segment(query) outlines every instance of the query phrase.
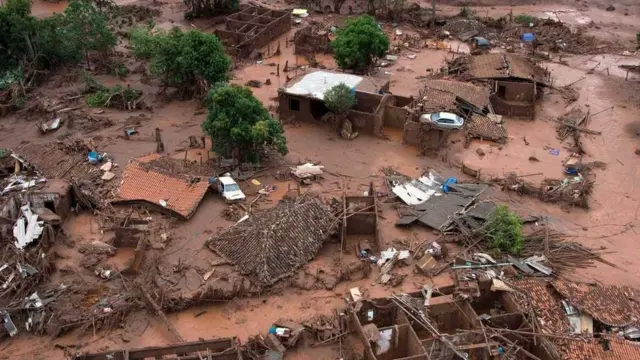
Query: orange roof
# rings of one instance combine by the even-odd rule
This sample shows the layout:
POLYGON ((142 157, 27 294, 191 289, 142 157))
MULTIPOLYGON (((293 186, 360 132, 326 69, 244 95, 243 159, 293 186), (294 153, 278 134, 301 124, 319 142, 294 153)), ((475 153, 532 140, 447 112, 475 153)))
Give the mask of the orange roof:
POLYGON ((636 289, 626 286, 591 286, 584 284, 579 284, 562 281, 555 281, 551 284, 562 296, 568 299, 570 303, 582 311, 589 314, 595 319, 609 326, 623 326, 640 323, 640 292, 636 289))
POLYGON ((154 169, 148 169, 144 167, 139 163, 132 161, 128 165, 124 172, 122 181, 116 202, 133 201, 145 201, 162 207, 160 200, 166 201, 166 208, 176 213, 185 218, 191 217, 208 189, 209 185, 207 179, 197 178, 189 178, 177 175, 164 173, 154 169))
POLYGON ((557 347, 561 348, 564 355, 563 359, 568 360, 635 360, 640 359, 640 343, 633 342, 618 338, 614 336, 603 336, 601 340, 596 338, 586 341, 577 339, 573 340, 560 341, 557 347), (606 350, 601 342, 606 340, 608 340, 608 346, 609 350, 606 350))
POLYGON ((546 283, 533 278, 526 278, 526 279, 514 281, 509 283, 519 292, 514 293, 514 297, 524 312, 529 309, 529 300, 535 313, 541 329, 543 333, 568 333, 570 329, 570 325, 564 313, 559 299, 555 299, 552 294, 551 290, 546 283))

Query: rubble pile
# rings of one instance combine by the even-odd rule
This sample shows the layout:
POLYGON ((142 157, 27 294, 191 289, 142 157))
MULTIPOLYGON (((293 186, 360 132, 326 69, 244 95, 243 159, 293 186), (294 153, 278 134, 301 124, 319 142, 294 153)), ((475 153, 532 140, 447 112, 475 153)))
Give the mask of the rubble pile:
POLYGON ((572 29, 567 24, 549 19, 537 22, 533 28, 516 24, 505 28, 500 35, 500 39, 507 39, 505 42, 511 46, 519 46, 521 36, 525 33, 534 31, 538 44, 537 49, 552 52, 565 52, 575 54, 600 54, 604 52, 616 50, 614 44, 603 44, 601 40, 596 40, 595 37, 585 35, 581 29, 572 29))
POLYGON ((543 201, 551 203, 558 203, 569 206, 575 206, 587 209, 589 208, 588 199, 593 189, 594 181, 586 178, 582 175, 570 176, 564 179, 544 179, 538 187, 526 181, 521 177, 514 173, 509 173, 506 177, 502 178, 493 179, 493 182, 501 186, 502 190, 513 191, 523 195, 535 196, 543 201))
POLYGON ((48 179, 69 179, 77 201, 85 208, 94 208, 102 206, 112 197, 112 186, 106 186, 106 182, 103 178, 103 172, 92 163, 92 159, 102 159, 102 156, 95 151, 96 146, 93 142, 78 139, 59 141, 42 144, 27 143, 16 148, 15 152, 23 164, 36 169, 38 173, 48 179))

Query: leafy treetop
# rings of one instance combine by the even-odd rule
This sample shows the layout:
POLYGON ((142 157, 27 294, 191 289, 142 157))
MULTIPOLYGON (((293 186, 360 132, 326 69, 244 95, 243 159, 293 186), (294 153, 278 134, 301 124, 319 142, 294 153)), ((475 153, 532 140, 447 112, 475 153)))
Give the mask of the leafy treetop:
POLYGON ((347 69, 351 69, 358 72, 364 72, 372 65, 375 59, 383 56, 389 47, 389 39, 378 25, 373 17, 367 15, 363 15, 355 19, 348 19, 345 23, 345 27, 337 32, 336 38, 332 43, 335 58, 338 65, 342 68, 347 69))
POLYGON ((261 151, 267 148, 271 148, 283 155, 288 153, 284 131, 280 122, 274 119, 260 101, 256 99, 248 88, 235 85, 218 84, 210 91, 207 101, 209 113, 202 125, 203 131, 211 136, 213 143, 213 149, 218 155, 229 156, 245 161, 257 161, 261 151))
POLYGON ((327 90, 324 94, 324 100, 325 104, 329 110, 336 114, 341 114, 347 111, 353 107, 356 102, 355 94, 350 87, 343 83, 340 83, 327 90))

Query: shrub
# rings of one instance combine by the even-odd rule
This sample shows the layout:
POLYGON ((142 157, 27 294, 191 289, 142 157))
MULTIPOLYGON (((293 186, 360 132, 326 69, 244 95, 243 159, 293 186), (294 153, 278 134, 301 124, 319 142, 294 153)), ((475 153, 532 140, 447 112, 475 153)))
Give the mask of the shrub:
POLYGON ((537 19, 537 18, 531 15, 525 14, 518 14, 514 19, 514 20, 516 23, 528 25, 530 23, 535 23, 537 19))
POLYGON ((325 104, 329 110, 336 114, 340 114, 345 112, 352 108, 356 102, 355 98, 355 94, 345 83, 340 83, 327 90, 324 94, 324 100, 325 104))
POLYGON ((518 214, 510 211, 507 205, 498 205, 489 218, 485 227, 486 235, 489 239, 488 245, 490 249, 507 252, 513 254, 518 254, 522 249, 524 245, 524 238, 522 232, 522 222, 518 214))
POLYGON ((90 107, 110 107, 124 109, 129 108, 128 104, 138 99, 143 94, 140 90, 129 88, 124 88, 120 85, 117 85, 112 88, 105 88, 88 95, 86 98, 87 105, 90 107))

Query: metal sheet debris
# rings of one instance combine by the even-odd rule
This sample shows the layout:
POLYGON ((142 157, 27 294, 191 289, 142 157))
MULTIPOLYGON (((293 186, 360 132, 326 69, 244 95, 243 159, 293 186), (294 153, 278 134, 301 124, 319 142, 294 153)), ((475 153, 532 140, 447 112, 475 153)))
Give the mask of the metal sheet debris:
POLYGON ((35 240, 40 237, 44 228, 43 226, 44 222, 42 221, 38 221, 38 215, 32 212, 29 203, 21 207, 22 216, 17 220, 13 228, 13 234, 16 239, 14 243, 16 247, 22 250, 27 245, 31 243, 35 240))

